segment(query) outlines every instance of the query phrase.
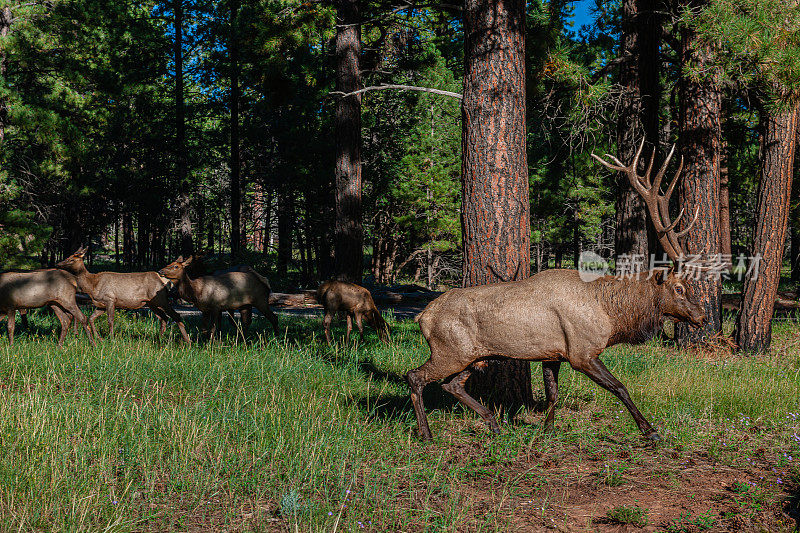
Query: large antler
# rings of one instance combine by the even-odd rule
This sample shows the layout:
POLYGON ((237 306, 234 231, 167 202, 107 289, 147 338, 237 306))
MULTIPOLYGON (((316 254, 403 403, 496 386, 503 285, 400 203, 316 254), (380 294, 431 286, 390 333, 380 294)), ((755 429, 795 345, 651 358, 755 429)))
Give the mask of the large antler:
POLYGON ((644 176, 639 176, 637 170, 638 163, 645 143, 643 139, 638 149, 631 164, 626 166, 610 153, 605 155, 611 162, 605 160, 592 153, 592 157, 609 169, 625 173, 630 183, 644 201, 651 216, 659 241, 667 254, 672 260, 677 262, 685 253, 679 241, 697 221, 699 214, 699 206, 696 212, 694 218, 681 232, 674 231, 684 214, 683 208, 673 223, 669 214, 669 201, 682 170, 683 162, 682 157, 674 178, 664 194, 660 194, 660 186, 667 167, 675 151, 674 144, 666 159, 653 180, 651 178, 655 155, 655 148, 644 176))

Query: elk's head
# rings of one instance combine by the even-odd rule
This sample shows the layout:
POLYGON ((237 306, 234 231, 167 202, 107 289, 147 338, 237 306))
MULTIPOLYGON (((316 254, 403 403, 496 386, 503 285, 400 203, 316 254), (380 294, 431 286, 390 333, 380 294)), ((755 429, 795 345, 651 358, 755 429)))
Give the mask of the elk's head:
MULTIPOLYGON (((674 191, 683 167, 683 158, 680 162, 674 177, 667 187, 665 192, 661 193, 661 184, 675 149, 674 145, 656 174, 652 178, 655 156, 655 148, 643 175, 639 175, 639 160, 645 144, 643 139, 631 163, 627 166, 614 156, 606 154, 607 160, 592 154, 593 158, 609 169, 625 174, 630 184, 643 200, 648 211, 660 244, 672 261, 678 263, 687 255, 681 241, 698 220, 699 207, 696 211, 692 220, 685 224, 681 232, 676 229, 683 218, 683 208, 673 222, 669 212, 670 198, 674 191)), ((669 271, 659 270, 654 277, 660 289, 660 297, 661 309, 664 314, 678 320, 687 321, 698 327, 702 326, 706 319, 705 312, 692 293, 689 283, 671 269, 669 271)))
POLYGON ((76 252, 56 264, 56 268, 62 269, 75 274, 85 268, 84 263, 84 257, 89 247, 80 247, 76 252))
POLYGON ((654 277, 655 282, 659 289, 659 301, 661 312, 665 315, 680 321, 686 321, 697 327, 702 327, 705 322, 706 318, 704 309, 697 300, 690 286, 680 275, 676 275, 673 269, 667 270, 657 270, 654 277))
POLYGON ((192 263, 192 256, 185 260, 180 256, 177 260, 169 264, 158 271, 158 274, 172 281, 179 281, 184 274, 184 269, 192 263))

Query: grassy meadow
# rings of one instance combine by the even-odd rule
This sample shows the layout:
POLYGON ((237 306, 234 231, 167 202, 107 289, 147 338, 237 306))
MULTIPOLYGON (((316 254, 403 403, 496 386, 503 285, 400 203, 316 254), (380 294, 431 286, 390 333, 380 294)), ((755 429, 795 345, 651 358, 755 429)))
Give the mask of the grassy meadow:
MULTIPOLYGON (((509 531, 513 530, 618 531, 621 526, 649 531, 795 530, 797 524, 800 447, 800 334, 793 322, 776 322, 773 355, 740 359, 723 349, 701 353, 677 350, 660 341, 639 347, 621 346, 608 350, 602 359, 628 387, 634 400, 665 438, 659 445, 646 445, 620 402, 582 376, 563 367, 555 433, 542 432, 537 408, 522 413, 497 436, 433 385, 426 397, 435 442, 426 445, 418 440, 403 373, 425 361, 429 352, 413 321, 393 322, 392 344, 382 345, 370 329, 366 342, 343 346, 341 322, 334 332, 341 342, 332 348, 323 343, 321 320, 280 315, 283 334, 276 338, 259 316, 247 345, 236 340, 234 327, 226 325, 227 341, 213 345, 182 346, 176 329, 159 341, 154 318, 121 312, 115 341, 104 339, 93 349, 84 335, 69 335, 62 350, 55 345, 56 318, 38 311, 10 349, 5 336, 0 341, 0 531, 509 531)), ((534 391, 542 399, 540 366, 533 364, 534 391)), ((194 337, 200 325, 190 322, 194 337)))

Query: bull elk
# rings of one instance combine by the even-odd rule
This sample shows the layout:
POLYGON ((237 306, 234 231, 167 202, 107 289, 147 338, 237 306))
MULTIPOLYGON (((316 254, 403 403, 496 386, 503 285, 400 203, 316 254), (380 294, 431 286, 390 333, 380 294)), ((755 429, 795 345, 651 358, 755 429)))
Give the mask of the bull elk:
POLYGON ((352 283, 334 280, 329 280, 321 284, 317 291, 316 297, 326 312, 323 320, 326 339, 329 345, 331 341, 330 326, 334 316, 340 312, 345 313, 347 326, 345 339, 349 344, 349 337, 352 330, 352 324, 354 320, 363 341, 364 335, 363 321, 375 328, 379 338, 383 342, 388 343, 389 335, 389 327, 379 312, 369 291, 365 288, 352 283))
MULTIPOLYGON (((660 440, 658 433, 637 409, 624 385, 610 373, 598 356, 607 348, 618 343, 641 343, 661 327, 665 316, 700 327, 705 319, 704 310, 695 300, 689 286, 671 269, 654 270, 640 276, 621 278, 606 276, 585 282, 577 270, 552 269, 523 280, 450 290, 429 304, 416 319, 431 350, 430 360, 406 375, 421 437, 427 441, 432 438, 426 417, 422 394, 424 387, 431 382, 445 379, 444 388, 481 417, 496 434, 500 430, 493 413, 466 393, 464 385, 474 369, 482 367, 488 359, 505 358, 542 362, 547 405, 544 426, 552 429, 558 393, 558 373, 563 361, 617 397, 627 408, 642 434, 650 440, 660 440)), ((651 182, 652 159, 643 177, 636 171, 643 143, 630 166, 625 166, 612 156, 612 164, 591 154, 607 168, 625 173, 634 188, 644 199, 657 231, 659 241, 674 262, 684 253, 679 240, 685 234, 674 231, 680 216, 673 222, 669 219, 668 202, 680 174, 680 166, 665 194, 660 194, 660 183, 675 148, 651 182)))
POLYGON ((5 315, 8 321, 7 325, 10 344, 13 344, 14 336, 16 311, 24 311, 35 308, 49 306, 54 312, 60 323, 58 345, 62 346, 70 323, 73 318, 82 325, 93 345, 95 345, 94 337, 88 326, 86 318, 80 310, 76 302, 76 293, 79 285, 76 277, 70 273, 55 269, 44 269, 29 272, 19 271, 11 271, 0 274, 0 314, 5 315))
POLYGON ((163 336, 166 329, 168 318, 176 322, 183 339, 187 344, 191 342, 181 317, 171 306, 168 299, 168 290, 166 282, 154 271, 125 273, 109 272, 90 273, 85 266, 84 257, 88 248, 82 247, 55 266, 75 275, 77 279, 80 290, 88 295, 96 309, 89 319, 91 330, 96 335, 95 320, 105 312, 110 329, 109 336, 114 337, 114 318, 116 309, 136 310, 146 306, 157 316, 161 323, 160 332, 163 336))
POLYGON ((218 328, 222 311, 240 310, 243 333, 249 328, 252 316, 252 307, 256 307, 271 323, 276 334, 278 334, 278 319, 269 307, 268 303, 271 290, 268 280, 249 267, 217 276, 203 276, 193 279, 188 277, 186 270, 192 263, 192 256, 185 260, 181 257, 160 270, 159 274, 172 281, 175 285, 181 298, 191 301, 202 313, 204 324, 210 328, 209 342, 213 339, 218 328))

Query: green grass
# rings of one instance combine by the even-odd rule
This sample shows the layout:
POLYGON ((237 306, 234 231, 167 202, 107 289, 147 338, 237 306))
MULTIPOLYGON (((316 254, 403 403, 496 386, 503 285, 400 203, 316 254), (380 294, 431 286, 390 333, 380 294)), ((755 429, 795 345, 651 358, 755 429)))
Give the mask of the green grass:
MULTIPOLYGON (((319 321, 281 316, 282 336, 276 339, 257 318, 255 335, 247 345, 234 342, 233 328, 227 326, 228 339, 211 347, 182 345, 176 332, 159 342, 154 320, 120 312, 117 337, 90 348, 84 336, 69 335, 63 349, 56 348, 53 316, 34 312, 31 331, 20 333, 12 349, 0 338, 0 530, 157 530, 223 528, 250 531, 294 530, 303 531, 453 531, 504 531, 519 515, 507 502, 541 497, 553 479, 546 466, 563 459, 563 450, 582 460, 605 449, 625 449, 625 466, 594 467, 593 484, 618 485, 644 463, 637 457, 642 443, 628 414, 616 399, 567 367, 563 368, 555 434, 544 433, 539 426, 541 413, 522 413, 528 424, 508 425, 495 437, 471 414, 457 407, 433 386, 426 397, 435 443, 420 444, 402 375, 427 360, 428 350, 413 322, 393 322, 393 342, 381 345, 371 330, 364 345, 326 347, 319 321)), ((766 454, 800 454, 798 444, 791 439, 800 407, 800 356, 793 328, 778 324, 774 356, 715 359, 654 344, 610 349, 603 357, 610 369, 626 384, 641 410, 660 430, 670 450, 703 450, 729 465, 766 446, 766 454)), ((538 365, 534 364, 534 390, 542 397, 538 365)))
POLYGON ((648 515, 647 510, 637 506, 623 506, 614 507, 605 514, 610 522, 621 524, 630 524, 640 528, 646 526, 648 523, 648 515))

